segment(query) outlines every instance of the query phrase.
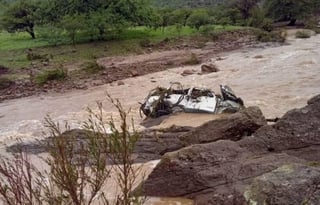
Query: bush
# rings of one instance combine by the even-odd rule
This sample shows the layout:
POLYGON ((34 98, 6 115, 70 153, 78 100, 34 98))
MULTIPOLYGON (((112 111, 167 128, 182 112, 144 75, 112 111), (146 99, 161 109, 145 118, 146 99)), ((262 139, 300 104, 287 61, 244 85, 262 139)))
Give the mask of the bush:
POLYGON ((258 41, 265 42, 281 42, 281 43, 285 42, 286 38, 286 36, 282 34, 284 33, 280 31, 269 32, 258 29, 257 29, 253 31, 258 41))
POLYGON ((144 39, 139 41, 139 44, 140 46, 145 48, 153 46, 152 45, 152 44, 150 40, 151 39, 146 38, 144 39))
POLYGON ((219 31, 215 30, 215 26, 211 25, 205 25, 207 26, 203 26, 200 31, 202 34, 208 37, 213 41, 214 41, 218 40, 220 33, 219 31))
POLYGON ((27 58, 29 61, 36 60, 43 60, 48 61, 49 59, 48 60, 48 55, 46 54, 40 54, 34 53, 32 49, 27 49, 27 58))
POLYGON ((65 126, 66 131, 63 134, 59 124, 54 123, 50 117, 46 118, 45 126, 47 127, 50 134, 50 140, 46 146, 49 156, 45 159, 45 163, 50 167, 45 171, 41 171, 35 168, 31 162, 27 153, 23 153, 21 148, 11 159, 0 156, 0 201, 8 205, 46 205, 50 204, 57 205, 65 204, 80 205, 105 204, 132 205, 130 204, 140 205, 144 203, 145 198, 142 197, 136 198, 131 192, 138 181, 138 175, 144 175, 142 167, 134 167, 132 154, 136 143, 141 136, 130 126, 128 116, 130 111, 125 111, 118 100, 114 100, 109 96, 111 102, 116 108, 119 113, 120 122, 118 129, 113 119, 108 122, 105 121, 103 114, 102 104, 98 102, 98 109, 96 113, 89 109, 89 116, 87 121, 83 124, 85 136, 84 139, 72 132, 67 124, 65 126), (112 199, 106 197, 108 188, 115 189, 114 185, 111 187, 106 187, 106 183, 111 176, 111 171, 113 171, 115 176, 115 181, 119 186, 120 192, 112 199), (107 134, 106 132, 110 127, 111 133, 107 134))
POLYGON ((310 38, 311 36, 309 32, 307 31, 297 31, 295 35, 296 38, 310 38))
POLYGON ((252 11, 252 15, 251 17, 248 21, 248 26, 249 26, 261 29, 269 32, 273 30, 272 23, 274 22, 271 19, 267 18, 263 10, 258 8, 257 8, 252 11))
POLYGON ((5 89, 9 87, 14 84, 14 82, 10 80, 9 79, 4 77, 0 77, 0 90, 3 89, 5 89))
POLYGON ((320 34, 320 27, 316 27, 311 30, 315 31, 316 34, 320 34))
POLYGON ((48 70, 43 72, 39 74, 35 77, 35 82, 40 85, 42 85, 48 82, 49 81, 58 80, 62 80, 66 78, 67 76, 67 71, 63 69, 56 69, 52 70, 48 70))
POLYGON ((97 73, 105 68, 100 65, 95 61, 89 61, 91 62, 87 62, 82 65, 84 71, 91 74, 97 73))

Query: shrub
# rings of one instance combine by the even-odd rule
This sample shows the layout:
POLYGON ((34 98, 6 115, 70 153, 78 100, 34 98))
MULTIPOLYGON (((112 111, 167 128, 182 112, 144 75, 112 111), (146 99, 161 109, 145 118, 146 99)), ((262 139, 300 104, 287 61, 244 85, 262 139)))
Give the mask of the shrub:
MULTIPOLYGON (((23 205, 27 204, 38 205, 46 205, 50 204, 57 205, 65 204, 76 205, 106 204, 129 205, 133 204, 138 205, 143 204, 145 198, 141 197, 137 198, 131 195, 131 192, 137 182, 138 174, 143 174, 140 168, 133 167, 133 159, 132 154, 136 143, 140 136, 128 123, 128 115, 130 110, 126 112, 118 100, 114 100, 108 95, 112 104, 116 107, 120 116, 120 128, 117 128, 112 118, 109 122, 106 122, 103 115, 102 104, 98 102, 98 113, 88 109, 89 115, 88 119, 83 126, 86 134, 84 139, 71 132, 68 124, 64 125, 66 130, 63 134, 59 125, 53 122, 51 118, 47 116, 45 125, 49 130, 50 136, 48 144, 46 146, 50 156, 44 160, 49 166, 48 170, 40 171, 36 169, 30 161, 28 155, 19 150, 18 154, 15 154, 13 159, 0 157, 0 199, 8 205, 23 205), (115 179, 118 184, 120 189, 120 193, 116 195, 114 200, 107 199, 105 191, 110 187, 105 187, 107 181, 111 176, 111 170, 115 170, 115 179), (108 127, 111 129, 111 133, 107 134, 108 127), (115 164, 110 166, 109 162, 113 162, 115 164)), ((114 189, 113 184, 111 189, 114 189)))
POLYGON ((320 34, 320 27, 315 27, 311 30, 315 31, 316 34, 320 34))
POLYGON ((139 45, 142 47, 146 47, 144 48, 152 46, 152 44, 150 40, 151 39, 146 38, 144 39, 143 39, 139 41, 139 45))
POLYGON ((44 60, 48 61, 49 59, 48 60, 48 55, 46 54, 38 54, 32 51, 34 50, 30 49, 27 49, 27 58, 29 61, 36 60, 44 60))
POLYGON ((67 76, 67 71, 63 69, 54 69, 52 70, 47 70, 39 74, 35 77, 35 82, 40 85, 42 85, 48 82, 49 81, 58 80, 62 80, 66 78, 67 76))
POLYGON ((13 84, 15 83, 13 81, 9 79, 4 77, 0 77, 0 90, 3 89, 5 89, 9 87, 13 84))
POLYGON ((87 72, 88 73, 89 73, 93 74, 98 72, 104 69, 104 67, 100 65, 95 61, 88 61, 90 62, 85 62, 82 66, 83 70, 87 72))
POLYGON ((196 65, 201 63, 201 62, 196 55, 197 54, 192 53, 190 57, 182 63, 185 65, 196 65))
POLYGON ((310 38, 311 36, 309 32, 307 31, 297 31, 295 35, 296 38, 310 38))
POLYGON ((281 42, 281 43, 285 42, 286 38, 286 36, 282 34, 284 33, 280 31, 277 31, 269 32, 258 29, 256 29, 255 28, 254 33, 258 41, 265 42, 281 42))
POLYGON ((266 18, 265 12, 261 9, 260 8, 256 8, 252 11, 252 15, 248 21, 248 25, 252 27, 258 28, 269 32, 273 30, 272 23, 273 23, 272 19, 266 18))

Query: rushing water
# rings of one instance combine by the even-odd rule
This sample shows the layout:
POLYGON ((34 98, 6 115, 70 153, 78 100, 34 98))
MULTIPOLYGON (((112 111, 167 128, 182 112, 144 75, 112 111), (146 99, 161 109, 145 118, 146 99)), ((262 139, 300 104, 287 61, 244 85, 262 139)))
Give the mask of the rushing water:
MULTIPOLYGON (((268 48, 251 48, 221 55, 223 59, 215 62, 221 72, 204 75, 192 75, 183 77, 179 74, 185 69, 193 69, 200 70, 200 66, 193 66, 186 68, 177 68, 125 80, 125 85, 119 86, 107 85, 61 94, 50 94, 6 101, 0 104, 0 142, 10 144, 17 138, 22 138, 26 140, 30 140, 43 137, 44 130, 42 123, 46 114, 50 114, 53 119, 62 123, 68 121, 72 128, 81 127, 81 122, 87 118, 87 107, 95 108, 96 101, 103 101, 105 116, 113 115, 117 121, 115 110, 106 99, 105 91, 115 98, 119 98, 125 108, 132 108, 132 117, 137 125, 141 122, 138 110, 138 102, 142 102, 148 91, 156 86, 169 86, 171 82, 180 82, 187 86, 204 86, 217 91, 219 84, 227 84, 231 86, 238 96, 242 97, 247 106, 258 105, 267 118, 279 117, 290 109, 303 106, 310 97, 320 93, 320 35, 306 39, 298 39, 290 40, 288 45, 268 48)), ((164 204, 190 204, 190 201, 176 200, 171 202, 166 199, 152 199, 150 203, 159 205, 164 204)), ((2 146, 1 152, 5 152, 2 146)))

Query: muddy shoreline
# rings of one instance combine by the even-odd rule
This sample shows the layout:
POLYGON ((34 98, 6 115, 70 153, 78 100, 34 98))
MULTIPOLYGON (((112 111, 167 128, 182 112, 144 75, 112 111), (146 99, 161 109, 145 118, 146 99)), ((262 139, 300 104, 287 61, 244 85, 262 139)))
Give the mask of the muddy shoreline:
MULTIPOLYGON (((226 33, 213 41, 207 38, 199 38, 189 39, 189 42, 179 41, 175 44, 165 40, 156 45, 151 45, 147 47, 144 54, 136 55, 108 57, 99 58, 95 61, 103 68, 99 72, 92 74, 84 73, 67 64, 62 66, 69 72, 67 78, 61 81, 49 81, 43 85, 39 85, 32 79, 35 74, 31 67, 20 71, 21 73, 28 71, 29 77, 17 80, 5 88, 0 89, 0 102, 7 100, 21 98, 36 95, 60 93, 72 92, 72 90, 85 90, 89 88, 106 84, 113 83, 112 85, 118 85, 118 81, 132 77, 136 77, 177 67, 193 65, 205 63, 215 56, 218 57, 220 53, 236 50, 242 48, 254 47, 259 45, 251 31, 239 30, 226 33), (189 62, 193 55, 199 61, 195 63, 189 62)), ((4 74, 8 74, 8 72, 0 72, 0 77, 4 74)))

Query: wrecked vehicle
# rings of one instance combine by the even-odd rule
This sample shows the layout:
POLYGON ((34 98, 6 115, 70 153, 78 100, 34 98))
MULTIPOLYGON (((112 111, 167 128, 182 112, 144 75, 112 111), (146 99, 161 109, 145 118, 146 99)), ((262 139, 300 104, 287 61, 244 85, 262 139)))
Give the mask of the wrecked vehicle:
POLYGON ((187 89, 183 89, 181 85, 179 84, 177 85, 181 86, 177 89, 173 89, 172 86, 167 89, 162 87, 158 87, 150 92, 150 94, 146 97, 145 102, 141 104, 140 111, 142 111, 145 116, 155 118, 163 115, 167 115, 176 112, 181 111, 186 112, 209 113, 219 114, 220 113, 232 113, 237 111, 244 107, 244 104, 242 99, 236 96, 232 89, 226 85, 220 85, 221 95, 215 93, 209 89, 199 88, 192 87, 187 89))

